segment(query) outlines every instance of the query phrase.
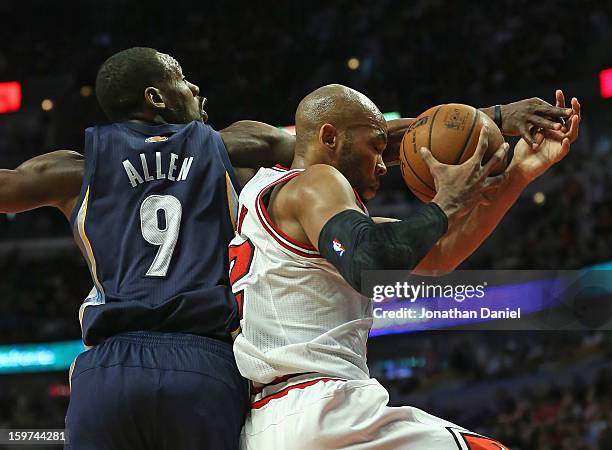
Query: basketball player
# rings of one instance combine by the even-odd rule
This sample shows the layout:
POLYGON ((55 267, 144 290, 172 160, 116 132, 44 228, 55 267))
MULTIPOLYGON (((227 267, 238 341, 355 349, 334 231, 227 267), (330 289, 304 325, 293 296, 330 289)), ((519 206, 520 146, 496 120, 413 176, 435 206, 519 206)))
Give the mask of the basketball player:
POLYGON ((483 238, 478 231, 468 234, 477 223, 496 224, 524 186, 568 152, 570 143, 577 135, 579 106, 575 99, 570 131, 536 135, 539 151, 520 140, 506 174, 487 179, 488 172, 504 157, 508 146, 504 143, 487 164, 480 165, 487 146, 486 131, 482 132, 475 155, 460 166, 444 166, 424 151, 439 191, 432 201, 406 220, 370 218, 362 202, 373 197, 386 170, 382 156, 387 140, 387 125, 377 107, 364 95, 337 84, 318 89, 302 100, 296 112, 296 158, 302 157, 305 169, 262 168, 240 193, 238 231, 230 246, 230 280, 242 309, 241 332, 233 346, 240 373, 254 382, 255 393, 250 414, 243 429, 242 448, 250 450, 387 449, 505 449, 502 445, 412 407, 387 408, 388 394, 376 380, 370 379, 366 361, 366 342, 372 322, 371 301, 359 295, 362 269, 393 269, 417 271, 448 270, 472 251, 483 238), (489 190, 487 206, 480 206, 483 192, 489 190), (444 259, 451 254, 451 264, 444 259))
MULTIPOLYGON (((291 163, 295 138, 268 125, 244 120, 218 132, 206 125, 205 99, 199 96, 199 88, 185 79, 179 64, 171 57, 146 48, 133 48, 113 55, 100 69, 96 84, 97 99, 113 124, 86 130, 85 157, 71 151, 59 151, 33 158, 14 170, 0 170, 0 212, 17 212, 54 205, 69 219, 78 243, 89 264, 96 287, 80 309, 84 343, 93 348, 78 357, 73 366, 71 400, 67 417, 68 448, 89 449, 200 448, 203 444, 216 449, 237 448, 240 427, 248 405, 245 382, 239 377, 231 351, 231 333, 237 330, 236 304, 227 281, 227 245, 232 237, 237 184, 234 168, 252 168, 291 163)), ((523 133, 527 126, 558 127, 548 119, 568 114, 537 99, 530 99, 501 107, 505 133, 523 133)), ((396 150, 410 119, 389 122, 390 150, 396 150)), ((493 107, 485 111, 493 117, 493 107)))
POLYGON ((100 68, 96 82, 96 92, 100 105, 113 124, 90 128, 85 131, 85 158, 72 151, 58 151, 31 159, 13 171, 0 171, 0 212, 19 212, 43 206, 56 206, 72 224, 74 235, 90 267, 95 287, 79 311, 85 345, 94 347, 77 358, 71 374, 72 391, 67 417, 67 448, 74 449, 236 449, 248 403, 247 384, 237 371, 232 352, 231 335, 238 327, 235 302, 227 280, 227 245, 233 235, 238 184, 230 159, 234 165, 257 167, 280 161, 290 162, 293 154, 294 137, 271 126, 255 122, 240 122, 218 133, 206 124, 205 99, 199 96, 199 88, 185 79, 179 64, 171 57, 148 48, 134 48, 114 54, 100 68))

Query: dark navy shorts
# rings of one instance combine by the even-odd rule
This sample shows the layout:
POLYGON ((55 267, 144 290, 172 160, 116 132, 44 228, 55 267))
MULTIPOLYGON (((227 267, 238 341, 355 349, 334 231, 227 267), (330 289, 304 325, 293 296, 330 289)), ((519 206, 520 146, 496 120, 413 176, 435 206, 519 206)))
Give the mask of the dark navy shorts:
POLYGON ((80 355, 76 360, 71 378, 72 386, 70 402, 66 419, 66 449, 81 450, 193 450, 197 449, 238 450, 239 436, 248 408, 248 384, 240 375, 235 363, 231 344, 195 335, 141 332, 120 335, 109 339, 80 355))

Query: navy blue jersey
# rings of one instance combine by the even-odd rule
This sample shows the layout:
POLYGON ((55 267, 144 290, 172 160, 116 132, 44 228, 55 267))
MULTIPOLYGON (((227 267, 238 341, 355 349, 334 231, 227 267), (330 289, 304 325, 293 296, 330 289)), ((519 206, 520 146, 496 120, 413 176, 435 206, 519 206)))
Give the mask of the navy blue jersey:
POLYGON ((85 345, 94 345, 111 336, 130 331, 152 331, 188 333, 229 340, 231 332, 237 329, 236 304, 227 279, 228 267, 227 246, 234 234, 233 227, 238 186, 223 142, 218 132, 202 122, 195 121, 188 124, 151 125, 135 122, 127 122, 89 128, 85 131, 85 174, 79 200, 72 214, 71 222, 76 240, 88 262, 95 287, 81 308, 80 317, 85 345))

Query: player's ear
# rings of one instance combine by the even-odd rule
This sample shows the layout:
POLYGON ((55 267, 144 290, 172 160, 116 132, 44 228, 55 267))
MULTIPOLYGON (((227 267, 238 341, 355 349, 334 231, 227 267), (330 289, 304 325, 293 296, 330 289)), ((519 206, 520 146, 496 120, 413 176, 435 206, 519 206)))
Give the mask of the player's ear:
POLYGON ((166 106, 161 91, 154 87, 147 87, 144 92, 145 102, 146 105, 158 109, 165 109, 166 106))
POLYGON ((320 128, 319 133, 319 140, 321 144, 329 149, 329 150, 334 151, 336 150, 338 137, 338 132, 336 128, 332 125, 327 123, 320 128))

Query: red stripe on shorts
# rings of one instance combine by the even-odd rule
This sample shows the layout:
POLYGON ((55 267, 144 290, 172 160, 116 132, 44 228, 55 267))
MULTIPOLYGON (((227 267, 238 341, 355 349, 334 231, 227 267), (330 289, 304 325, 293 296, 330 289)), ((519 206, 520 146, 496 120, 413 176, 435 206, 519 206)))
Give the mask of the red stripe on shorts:
POLYGON ((253 403, 251 406, 252 409, 258 409, 268 404, 271 400, 281 398, 287 395, 290 390, 297 389, 302 389, 315 384, 319 382, 338 381, 342 381, 341 379, 333 378, 321 378, 289 386, 274 394, 268 396, 258 401, 253 403))

